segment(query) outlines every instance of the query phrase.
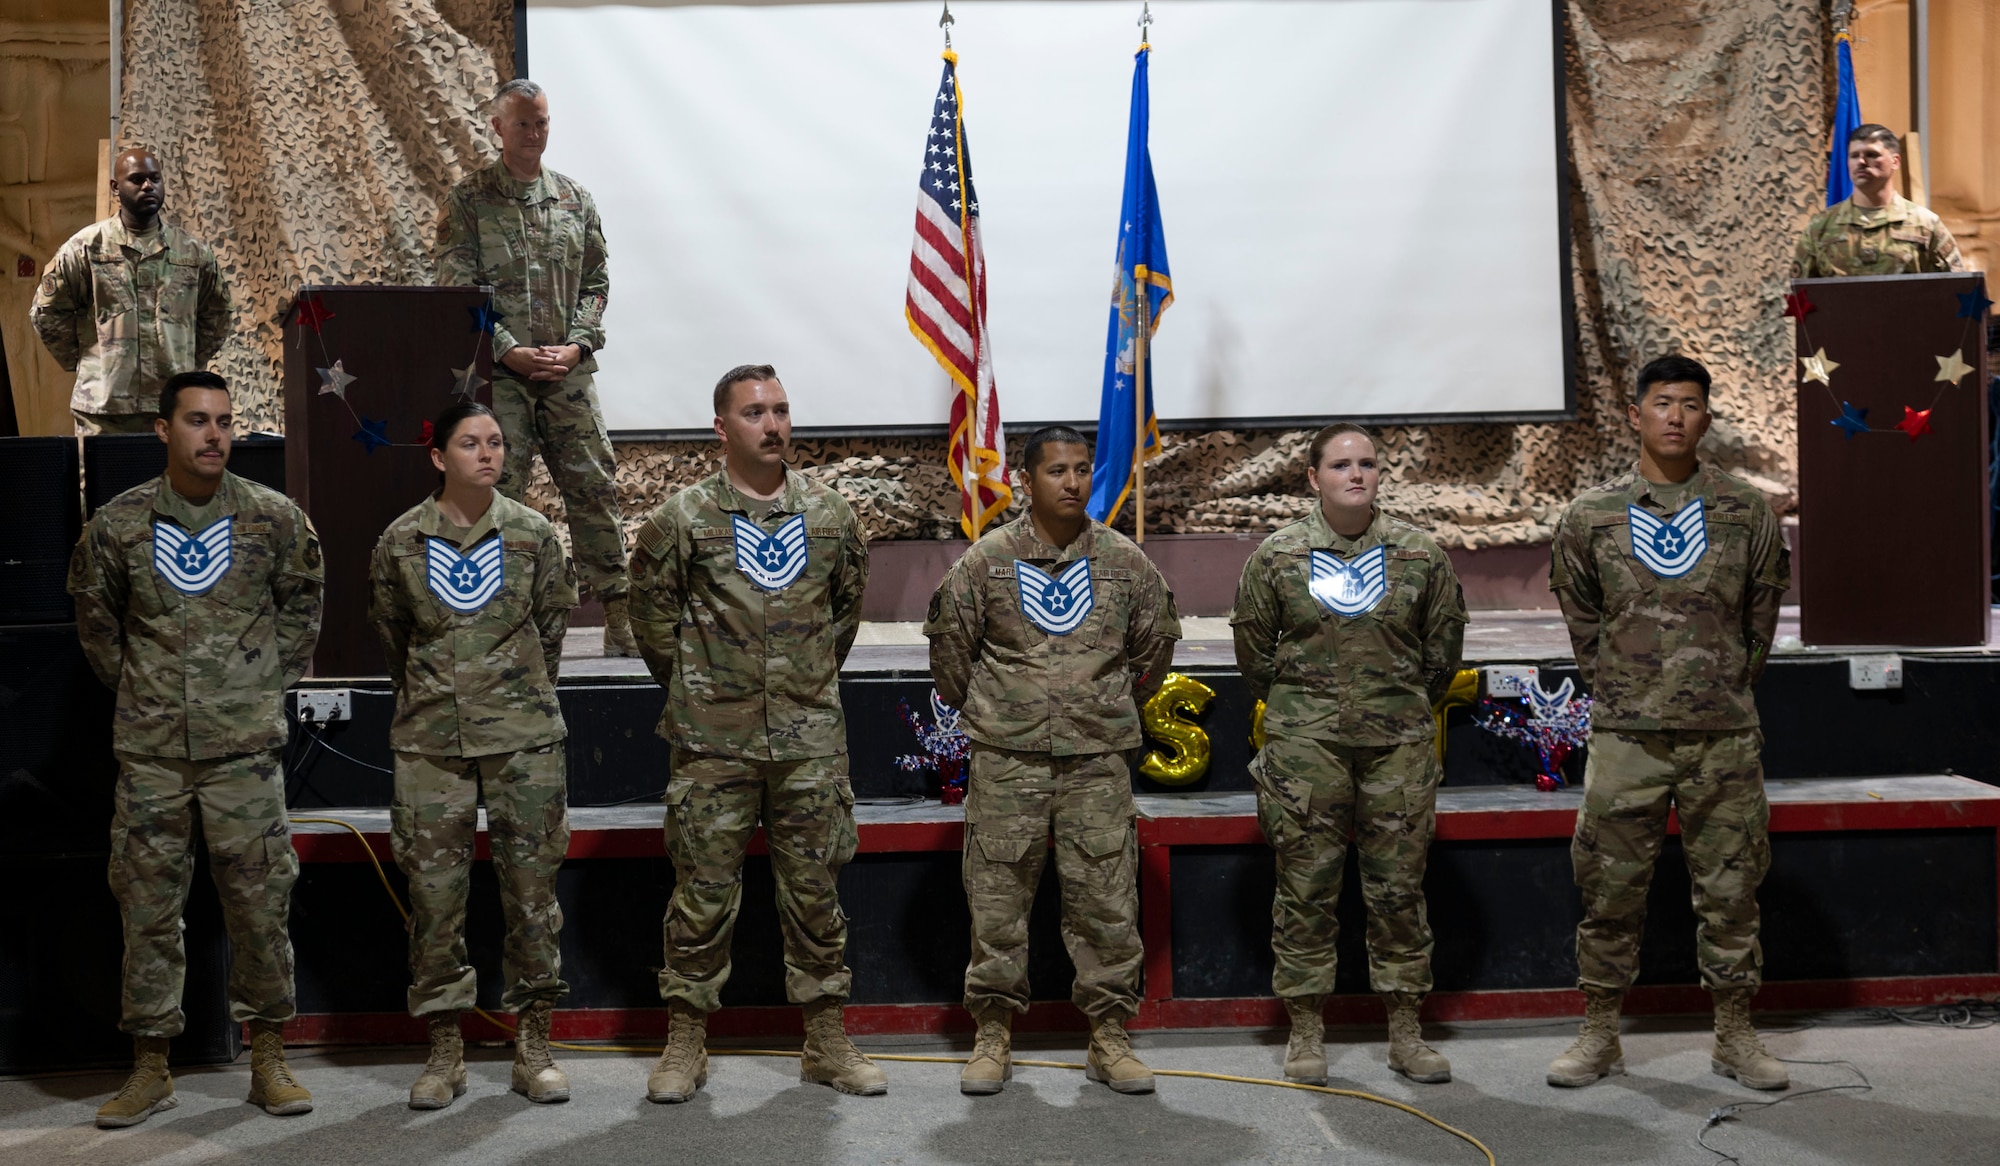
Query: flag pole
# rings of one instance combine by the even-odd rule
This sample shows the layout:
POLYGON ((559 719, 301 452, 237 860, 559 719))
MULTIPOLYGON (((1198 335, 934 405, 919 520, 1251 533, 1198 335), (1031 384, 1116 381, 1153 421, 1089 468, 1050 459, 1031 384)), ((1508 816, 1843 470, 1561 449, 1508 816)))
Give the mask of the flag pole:
MULTIPOLYGON (((1134 280, 1138 297, 1137 330, 1135 340, 1136 371, 1135 376, 1135 431, 1134 442, 1135 542, 1143 543, 1145 535, 1145 468, 1147 378, 1149 361, 1150 333, 1150 294, 1149 290, 1150 272, 1134 272, 1145 277, 1134 280)), ((1149 0, 1142 0, 1142 14, 1137 23, 1141 30, 1140 53, 1149 51, 1151 17, 1149 0)))

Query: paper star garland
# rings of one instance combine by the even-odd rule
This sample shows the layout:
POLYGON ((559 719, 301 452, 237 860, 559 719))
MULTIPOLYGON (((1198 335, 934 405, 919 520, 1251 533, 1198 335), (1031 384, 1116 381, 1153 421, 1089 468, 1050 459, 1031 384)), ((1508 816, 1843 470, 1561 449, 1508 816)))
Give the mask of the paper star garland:
POLYGON ((1796 293, 1790 293, 1785 296, 1786 306, 1785 315, 1802 322, 1806 315, 1816 310, 1816 306, 1811 303, 1806 292, 1801 291, 1796 293))
POLYGON ((479 390, 491 382, 477 374, 476 365, 469 366, 452 370, 455 377, 455 393, 469 398, 474 397, 479 390))
POLYGON ((1856 435, 1870 431, 1865 419, 1870 410, 1864 408, 1858 409, 1848 402, 1842 401, 1842 415, 1829 423, 1843 430, 1849 441, 1856 435))
POLYGON ((1976 288, 1968 293, 1957 293, 1956 298, 1961 302, 1957 317, 1962 318, 1981 319, 1987 309, 1995 303, 1986 296, 1982 288, 1976 288))
POLYGON ((317 296, 302 296, 296 303, 294 309, 295 322, 305 328, 310 328, 316 332, 320 331, 321 324, 334 316, 333 312, 325 307, 317 296))
POLYGON ((344 399, 347 386, 357 379, 354 375, 345 373, 342 360, 335 360, 331 367, 322 367, 317 370, 321 378, 320 394, 332 393, 344 399))
POLYGON ((492 333, 502 317, 490 304, 471 306, 467 310, 473 316, 472 331, 492 333))
POLYGON ((434 435, 434 425, 432 421, 426 419, 422 424, 418 435, 417 444, 421 446, 429 446, 432 442, 434 435))
POLYGON ((1823 346, 1812 356, 1800 358, 1804 368, 1803 379, 1807 381, 1817 381, 1830 387, 1830 373, 1839 367, 1838 363, 1828 359, 1823 346))
POLYGON ((1955 384, 1974 369, 1962 360, 1963 350, 1959 349, 1948 356, 1935 357, 1940 369, 1933 380, 1940 382, 1955 384))
POLYGON ((1905 405, 1903 419, 1894 426, 1897 430, 1905 431, 1913 442, 1922 435, 1932 432, 1929 420, 1931 409, 1916 411, 1905 405))
POLYGON ((393 444, 388 438, 386 433, 387 421, 359 418, 360 426, 351 438, 363 444, 365 452, 372 454, 377 447, 385 447, 393 444))

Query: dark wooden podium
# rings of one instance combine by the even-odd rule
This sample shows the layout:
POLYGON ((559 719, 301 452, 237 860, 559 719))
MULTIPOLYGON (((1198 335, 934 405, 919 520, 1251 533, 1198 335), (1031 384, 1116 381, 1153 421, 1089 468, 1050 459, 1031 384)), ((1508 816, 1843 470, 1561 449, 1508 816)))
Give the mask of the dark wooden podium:
POLYGON ((488 288, 317 286, 302 289, 284 316, 286 479, 291 492, 316 526, 326 556, 325 618, 311 669, 316 676, 381 676, 385 668, 377 634, 367 619, 369 560, 380 533, 399 515, 436 489, 439 478, 426 450, 425 424, 469 390, 476 401, 490 404, 491 338, 477 313, 491 302, 488 288))
POLYGON ((1983 645, 1989 629, 1989 503, 1985 323, 1983 274, 1969 272, 1794 281, 1789 307, 1797 322, 1799 532, 1798 545, 1802 638, 1813 645, 1983 645), (1826 381, 1815 380, 1823 353, 1826 381))

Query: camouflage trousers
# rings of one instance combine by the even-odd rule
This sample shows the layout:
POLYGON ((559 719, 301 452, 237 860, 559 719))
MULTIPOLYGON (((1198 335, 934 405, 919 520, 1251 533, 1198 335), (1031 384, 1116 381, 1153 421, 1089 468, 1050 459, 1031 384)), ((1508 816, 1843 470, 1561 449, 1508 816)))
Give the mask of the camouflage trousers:
POLYGON ((1370 985, 1375 992, 1429 993, 1433 985, 1431 962, 1433 943, 1423 888, 1428 853, 1435 831, 1435 803, 1440 770, 1431 740, 1384 747, 1351 746, 1273 734, 1251 764, 1260 825, 1276 856, 1276 889, 1273 905, 1274 994, 1280 997, 1332 994, 1335 988, 1338 930, 1336 911, 1342 892, 1350 833, 1355 840, 1366 918, 1370 985))
POLYGON ((107 434, 151 434, 155 432, 154 423, 156 416, 153 412, 126 414, 109 414, 89 413, 71 410, 77 437, 107 434))
POLYGON ((1636 979, 1650 881, 1665 838, 1669 807, 1677 812, 1697 923, 1697 957, 1704 983, 1711 989, 1754 988, 1762 982, 1757 891, 1769 867, 1768 808, 1762 779, 1760 731, 1753 729, 1726 731, 1596 731, 1591 738, 1585 778, 1585 794, 1571 846, 1575 880, 1582 892, 1584 917, 1577 930, 1579 985, 1624 989, 1636 979))
POLYGON ((765 829, 783 943, 787 999, 796 1004, 851 995, 852 975, 844 960, 848 926, 836 892, 839 870, 854 857, 858 844, 846 754, 780 763, 700 754, 676 748, 665 802, 664 843, 677 877, 664 921, 664 962, 658 978, 662 1000, 683 1001, 708 1013, 716 1010, 731 970, 731 942, 742 899, 743 866, 752 836, 761 821, 765 829))
POLYGON ((590 373, 573 373, 561 382, 525 382, 499 374, 492 383, 492 406, 508 443, 499 489, 517 501, 524 500, 535 454, 539 453, 562 499, 571 539, 571 554, 580 579, 599 600, 627 595, 629 588, 621 513, 615 482, 615 458, 590 373))
POLYGON ((471 1009, 477 1000, 476 974, 468 959, 465 932, 480 792, 484 792, 491 857, 499 888, 505 932, 502 960, 502 1008, 517 1012, 540 1000, 559 1001, 569 991, 561 976, 560 933, 563 921, 555 885, 568 845, 564 743, 558 742, 537 748, 477 757, 452 757, 396 752, 391 847, 396 863, 407 878, 411 908, 409 958, 412 980, 406 1003, 412 1016, 471 1009))
POLYGON ((1024 1013, 1029 1003, 1029 922, 1052 831, 1062 898, 1061 934, 1076 972, 1071 999, 1088 1017, 1128 1019, 1139 1012, 1143 951, 1138 915, 1136 813, 1125 756, 1116 752, 1057 757, 1044 753, 1006 750, 975 742, 970 760, 962 873, 971 919, 971 954, 965 978, 964 1006, 975 1014, 992 1004, 1024 1013))
POLYGON ((182 917, 193 876, 192 837, 197 806, 231 951, 228 990, 232 1020, 284 1021, 295 1014, 292 946, 288 935, 289 898, 299 870, 286 815, 281 764, 277 752, 262 752, 197 762, 119 752, 108 875, 110 887, 120 907, 124 938, 121 1029, 139 1036, 170 1037, 183 1031, 185 1020, 180 1004, 186 972, 182 917))

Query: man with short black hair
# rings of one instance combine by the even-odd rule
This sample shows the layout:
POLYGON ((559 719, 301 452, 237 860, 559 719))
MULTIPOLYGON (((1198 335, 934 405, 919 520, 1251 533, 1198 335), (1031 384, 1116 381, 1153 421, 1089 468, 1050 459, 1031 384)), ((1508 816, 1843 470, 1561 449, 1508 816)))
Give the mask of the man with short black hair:
POLYGON ((1623 995, 1636 976, 1648 889, 1673 810, 1693 891, 1698 967, 1715 1003, 1714 1071, 1757 1089, 1785 1089, 1789 1074, 1760 1043, 1749 1007, 1762 978, 1757 891, 1770 862, 1758 712, 1752 692, 1773 643, 1782 596, 1789 584, 1788 554, 1776 516, 1761 493, 1740 479, 1698 463, 1697 448, 1710 423, 1711 376, 1699 362, 1670 355, 1643 368, 1627 415, 1641 442, 1638 469, 1584 492, 1561 517, 1552 547, 1551 584, 1565 616, 1578 667, 1594 701, 1583 805, 1576 823, 1571 855, 1584 906, 1575 944, 1587 1012, 1577 1041, 1548 1067, 1549 1084, 1576 1087, 1624 1070, 1618 1027, 1623 995))
POLYGON ((156 432, 169 449, 165 474, 119 495, 93 515, 71 560, 67 587, 75 599, 79 638, 96 675, 117 693, 111 741, 119 763, 111 836, 110 885, 120 907, 125 941, 121 1028, 135 1036, 135 1068, 120 1092, 97 1112, 99 1128, 127 1127, 177 1103, 166 1059, 169 1040, 185 1027, 180 1004, 185 968, 180 925, 193 867, 190 850, 197 809, 230 941, 229 1014, 252 1029, 251 1102, 279 1115, 308 1112, 313 1102, 284 1061, 282 1024, 296 1013, 287 912, 299 866, 290 841, 279 752, 288 739, 283 692, 303 675, 319 631, 323 577, 321 550, 309 519, 285 496, 227 472, 233 414, 226 384, 215 374, 194 371, 169 378, 160 392, 156 432))
POLYGON ((1872 123, 1859 126, 1849 134, 1847 162, 1854 189, 1849 198, 1813 216, 1795 247, 1792 278, 1882 275, 1965 270, 1955 238, 1936 213, 1899 195, 1892 186, 1903 161, 1900 139, 1886 127, 1872 123))

